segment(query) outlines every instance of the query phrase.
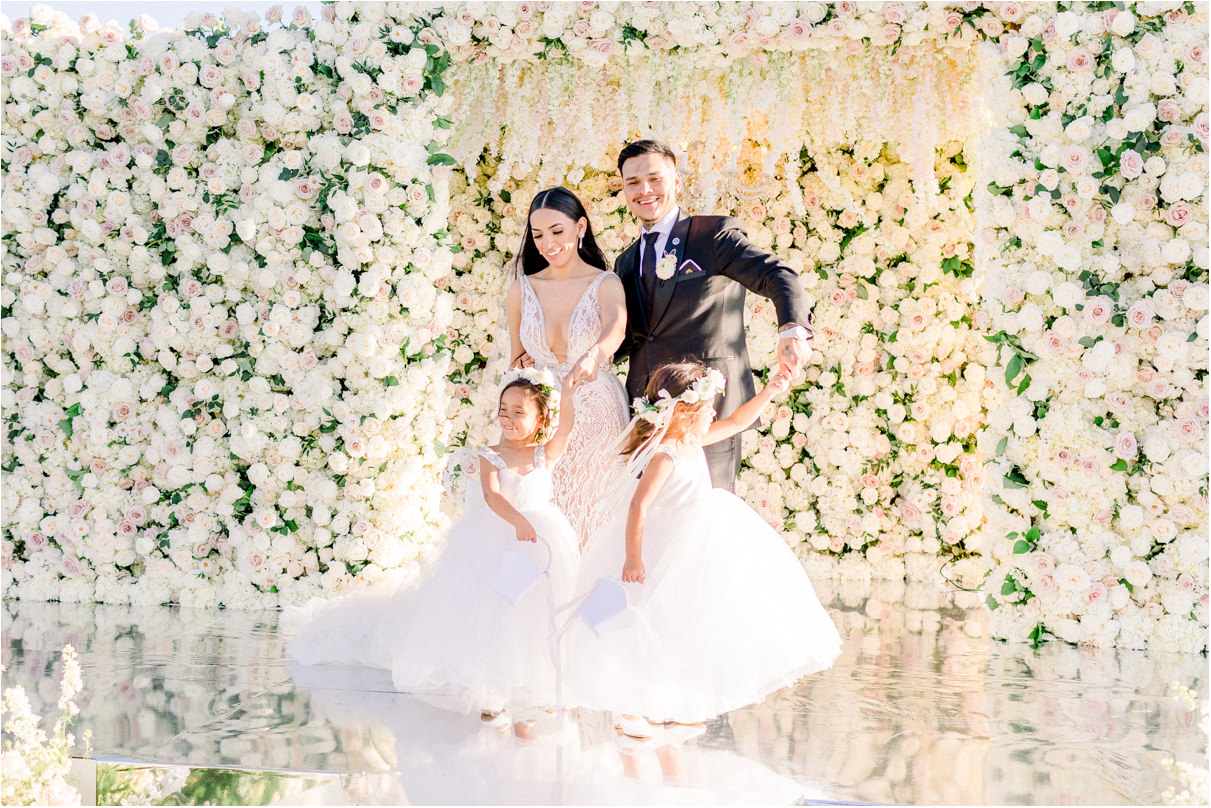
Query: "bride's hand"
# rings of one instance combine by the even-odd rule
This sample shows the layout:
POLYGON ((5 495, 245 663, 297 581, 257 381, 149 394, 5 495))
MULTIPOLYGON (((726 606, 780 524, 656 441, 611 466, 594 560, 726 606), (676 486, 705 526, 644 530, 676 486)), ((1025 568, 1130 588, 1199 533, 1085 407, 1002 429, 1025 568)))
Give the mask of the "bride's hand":
POLYGON ((591 352, 587 352, 579 358, 570 370, 570 374, 575 381, 592 381, 596 379, 598 369, 597 364, 591 352))
POLYGON ((529 368, 534 367, 534 360, 528 354, 523 352, 513 362, 512 368, 516 369, 519 368, 529 368))

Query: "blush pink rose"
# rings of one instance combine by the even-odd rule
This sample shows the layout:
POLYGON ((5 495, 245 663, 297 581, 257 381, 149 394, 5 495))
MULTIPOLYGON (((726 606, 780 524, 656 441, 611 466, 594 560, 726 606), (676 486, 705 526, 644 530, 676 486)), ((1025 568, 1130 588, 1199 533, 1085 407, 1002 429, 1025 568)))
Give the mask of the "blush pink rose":
POLYGON ((1077 72, 1084 72, 1093 68, 1095 61, 1093 56, 1088 50, 1081 48, 1077 48, 1070 53, 1067 60, 1067 67, 1070 71, 1077 72))
POLYGON ((1109 322, 1113 314, 1113 307, 1107 300, 1100 298, 1095 298, 1089 302, 1085 309, 1086 318, 1092 323, 1096 325, 1102 325, 1109 322))
POLYGON ((1117 434, 1114 441, 1114 451, 1116 456, 1122 459, 1128 460, 1132 460, 1138 455, 1138 444, 1137 440, 1132 432, 1125 431, 1117 434))
POLYGON ((1127 179, 1134 179, 1139 177, 1143 171, 1144 161, 1141 155, 1134 150, 1129 149, 1123 152, 1120 158, 1120 174, 1127 179))
POLYGON ((1165 220, 1170 226, 1177 227, 1181 227, 1193 220, 1194 213, 1191 207, 1187 203, 1179 201, 1165 209, 1165 220))

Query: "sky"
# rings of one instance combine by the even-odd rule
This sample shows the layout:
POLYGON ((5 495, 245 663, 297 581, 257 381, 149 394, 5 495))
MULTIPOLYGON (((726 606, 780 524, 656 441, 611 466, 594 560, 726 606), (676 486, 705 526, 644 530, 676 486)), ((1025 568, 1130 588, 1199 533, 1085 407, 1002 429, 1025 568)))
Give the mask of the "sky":
POLYGON ((39 3, 26 0, 0 0, 0 13, 10 20, 26 17, 35 5, 46 5, 76 19, 91 11, 97 14, 101 21, 116 20, 125 28, 127 23, 141 14, 148 14, 163 28, 181 28, 186 15, 192 11, 211 11, 219 14, 228 7, 236 7, 243 11, 257 11, 262 15, 273 5, 281 5, 287 20, 294 7, 301 5, 309 8, 314 19, 319 17, 321 3, 316 0, 282 0, 278 2, 248 2, 244 0, 186 0, 179 2, 168 0, 143 0, 139 2, 110 0, 55 0, 39 3))

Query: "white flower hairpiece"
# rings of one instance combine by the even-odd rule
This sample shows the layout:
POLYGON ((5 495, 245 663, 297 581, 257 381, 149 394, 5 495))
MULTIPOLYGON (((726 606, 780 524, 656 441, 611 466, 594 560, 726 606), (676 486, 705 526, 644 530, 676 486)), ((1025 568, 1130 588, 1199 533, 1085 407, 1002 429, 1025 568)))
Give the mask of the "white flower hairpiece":
POLYGON ((674 407, 679 402, 691 405, 711 401, 726 388, 726 379, 719 370, 712 368, 706 374, 695 381, 678 396, 672 397, 664 388, 659 391, 655 401, 649 401, 646 397, 634 399, 633 406, 637 417, 657 425, 664 419, 670 417, 674 407))
POLYGON ((560 398, 560 383, 554 374, 548 369, 540 369, 531 367, 513 369, 506 372, 502 378, 501 389, 518 380, 523 380, 541 389, 548 402, 547 410, 546 427, 540 430, 538 438, 540 442, 550 437, 554 432, 558 423, 560 398))
POLYGON ((502 378, 502 386, 506 386, 511 383, 520 379, 524 380, 538 387, 549 388, 549 393, 558 390, 559 382, 549 369, 540 369, 532 367, 522 367, 507 371, 502 378))

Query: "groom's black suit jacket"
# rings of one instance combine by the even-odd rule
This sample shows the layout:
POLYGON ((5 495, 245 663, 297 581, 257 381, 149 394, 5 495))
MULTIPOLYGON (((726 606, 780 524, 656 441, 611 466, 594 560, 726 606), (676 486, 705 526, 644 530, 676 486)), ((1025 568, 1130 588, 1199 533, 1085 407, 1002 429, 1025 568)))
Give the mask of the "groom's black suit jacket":
POLYGON ((717 404, 720 417, 725 417, 756 392, 744 332, 745 289, 772 300, 779 324, 796 323, 811 329, 812 314, 798 274, 781 260, 751 244, 737 219, 719 216, 687 216, 683 212, 668 236, 664 249, 676 255, 677 272, 671 280, 659 281, 649 315, 639 274, 642 238, 635 241, 616 259, 614 268, 624 285, 627 308, 627 336, 618 353, 629 357, 627 392, 632 399, 643 395, 651 373, 662 364, 694 358, 723 372, 727 382, 723 400, 717 404), (682 266, 692 260, 700 269, 682 266))

